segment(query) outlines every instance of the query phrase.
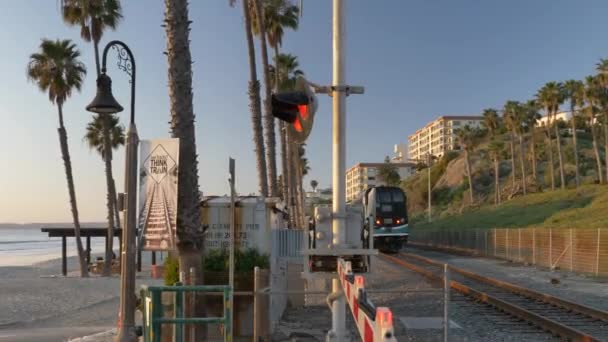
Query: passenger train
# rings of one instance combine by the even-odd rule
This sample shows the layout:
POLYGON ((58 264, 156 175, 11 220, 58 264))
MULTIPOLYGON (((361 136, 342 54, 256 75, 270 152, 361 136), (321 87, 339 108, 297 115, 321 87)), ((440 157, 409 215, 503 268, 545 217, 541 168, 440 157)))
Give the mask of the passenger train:
POLYGON ((405 193, 400 187, 384 186, 376 186, 366 190, 361 199, 364 210, 364 224, 362 240, 364 244, 363 248, 369 248, 369 234, 371 228, 373 235, 373 247, 383 252, 390 252, 395 253, 402 249, 408 240, 409 232, 407 209, 407 198, 405 193))

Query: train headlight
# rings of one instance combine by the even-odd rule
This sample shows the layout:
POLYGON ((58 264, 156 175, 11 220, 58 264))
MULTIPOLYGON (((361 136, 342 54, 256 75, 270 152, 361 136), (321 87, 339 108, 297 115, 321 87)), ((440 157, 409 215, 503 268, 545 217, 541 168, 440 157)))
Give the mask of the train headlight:
POLYGON ((317 232, 316 234, 316 238, 317 240, 321 240, 325 239, 325 233, 323 232, 317 232))

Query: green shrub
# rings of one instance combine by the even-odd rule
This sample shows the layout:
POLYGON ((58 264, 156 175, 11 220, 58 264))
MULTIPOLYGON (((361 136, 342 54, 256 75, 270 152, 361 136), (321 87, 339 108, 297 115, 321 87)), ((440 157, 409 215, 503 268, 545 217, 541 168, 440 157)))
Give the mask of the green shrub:
MULTIPOLYGON (((269 256, 265 254, 260 254, 257 249, 249 248, 250 249, 243 250, 237 249, 234 254, 235 260, 235 272, 252 272, 255 266, 262 268, 269 268, 269 256)), ((214 272, 224 272, 229 270, 229 252, 226 248, 221 250, 216 250, 210 251, 204 259, 204 270, 214 272)))
POLYGON ((164 269, 164 281, 165 285, 170 286, 174 285, 175 283, 179 281, 179 264, 178 259, 174 257, 169 254, 165 260, 164 269))

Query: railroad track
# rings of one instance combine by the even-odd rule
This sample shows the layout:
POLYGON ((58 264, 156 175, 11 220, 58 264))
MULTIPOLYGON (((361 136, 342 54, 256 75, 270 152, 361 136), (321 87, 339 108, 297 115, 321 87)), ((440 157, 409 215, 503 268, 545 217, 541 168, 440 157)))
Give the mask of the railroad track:
POLYGON ((141 215, 140 225, 144 230, 145 239, 144 248, 149 249, 165 249, 169 246, 173 246, 173 231, 175 228, 173 224, 173 211, 161 186, 156 183, 148 189, 147 199, 143 209, 143 215, 141 215))
MULTIPOLYGON (((450 273, 450 285, 452 289, 479 302, 486 304, 548 332, 565 339, 573 341, 608 341, 608 312, 603 311, 538 292, 499 280, 487 277, 462 269, 452 266, 448 266, 450 273)), ((383 254, 384 258, 409 269, 422 274, 432 280, 443 281, 443 271, 444 263, 417 255, 409 253, 399 253, 398 257, 390 255, 383 254)))

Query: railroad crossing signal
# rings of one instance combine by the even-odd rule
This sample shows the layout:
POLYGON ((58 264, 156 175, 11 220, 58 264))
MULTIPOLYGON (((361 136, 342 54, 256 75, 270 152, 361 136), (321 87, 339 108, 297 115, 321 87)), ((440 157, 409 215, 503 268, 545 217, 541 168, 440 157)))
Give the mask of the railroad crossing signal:
POLYGON ((289 133, 295 142, 302 143, 307 139, 312 129, 315 114, 318 106, 316 97, 313 90, 304 77, 299 76, 296 80, 296 84, 295 91, 273 94, 271 100, 272 114, 277 118, 290 124, 288 126, 289 133))

